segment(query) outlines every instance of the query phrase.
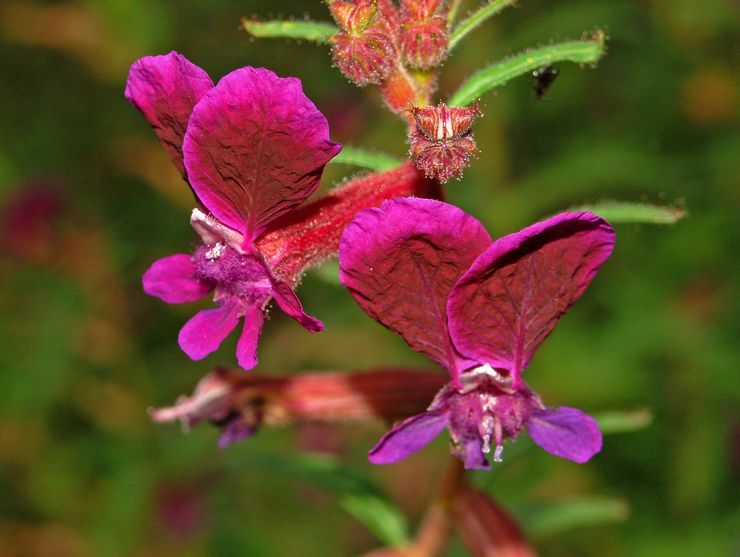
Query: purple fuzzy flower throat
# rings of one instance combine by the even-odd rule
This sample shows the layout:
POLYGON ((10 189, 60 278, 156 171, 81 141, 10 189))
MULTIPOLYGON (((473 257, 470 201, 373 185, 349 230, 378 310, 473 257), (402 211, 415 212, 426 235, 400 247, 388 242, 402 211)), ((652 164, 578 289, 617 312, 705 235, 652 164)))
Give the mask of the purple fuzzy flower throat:
POLYGON ((516 391, 511 388, 511 381, 486 364, 461 374, 462 389, 457 389, 452 383, 448 383, 439 393, 429 408, 429 411, 441 411, 448 415, 448 426, 453 444, 453 453, 465 460, 468 453, 467 448, 472 445, 479 445, 483 454, 489 454, 493 448, 493 461, 498 462, 502 461, 503 443, 504 439, 515 439, 526 426, 532 413, 546 409, 539 398, 527 388, 516 391))
POLYGON ((201 281, 214 284, 216 288, 215 300, 220 301, 228 298, 235 299, 243 305, 262 308, 272 296, 272 290, 269 272, 263 262, 255 255, 240 253, 224 243, 219 243, 203 245, 195 251, 192 258, 197 279, 201 281))

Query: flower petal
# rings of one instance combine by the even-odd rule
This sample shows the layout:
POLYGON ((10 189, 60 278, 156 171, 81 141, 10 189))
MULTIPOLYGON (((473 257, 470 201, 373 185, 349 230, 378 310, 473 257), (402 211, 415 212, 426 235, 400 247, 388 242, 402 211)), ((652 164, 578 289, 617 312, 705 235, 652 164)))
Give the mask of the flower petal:
POLYGON ((442 432, 446 426, 446 418, 445 413, 441 412, 427 412, 413 416, 405 420, 386 433, 369 453, 368 457, 369 461, 375 464, 390 464, 404 459, 428 444, 442 432))
POLYGON ((195 274, 196 269, 189 254, 176 254, 155 261, 145 273, 142 278, 143 289, 146 294, 157 297, 170 304, 183 303, 198 300, 213 289, 214 285, 208 282, 199 280, 195 274))
POLYGON ((226 304, 219 308, 200 311, 184 325, 179 334, 178 341, 183 351, 193 360, 199 360, 218 349, 222 342, 236 326, 239 318, 236 304, 226 304))
POLYGON ((124 95, 144 116, 153 128, 167 151, 171 159, 186 180, 187 178, 183 162, 182 144, 188 120, 195 104, 213 87, 213 82, 205 71, 190 62, 182 55, 173 51, 166 55, 144 57, 133 63, 130 70, 124 95))
POLYGON ((303 93, 297 78, 280 78, 267 69, 246 67, 228 74, 194 108, 185 137, 183 147, 186 168, 192 186, 203 203, 221 222, 245 235, 245 245, 251 243, 263 230, 268 223, 301 203, 317 188, 325 164, 342 149, 340 145, 329 140, 328 124, 325 118, 303 93))
POLYGON ((479 256, 452 290, 447 308, 449 319, 450 334, 456 347, 463 355, 496 368, 508 370, 512 374, 514 389, 521 385, 521 372, 528 364, 537 348, 553 329, 560 317, 582 294, 599 268, 611 253, 614 242, 614 231, 606 221, 591 213, 564 213, 497 240, 479 256))
POLYGON ((237 344, 237 359, 239 366, 246 370, 254 368, 258 362, 257 355, 258 342, 264 321, 264 314, 261 308, 253 306, 246 311, 243 329, 237 344))
POLYGON ((310 332, 320 332, 324 330, 324 324, 319 320, 306 314, 303 310, 301 302, 291 287, 284 282, 272 279, 272 293, 273 297, 282 311, 299 323, 310 332))
POLYGON ((602 449, 602 435, 595 419, 575 408, 560 407, 558 408, 549 408, 543 411, 532 414, 528 423, 529 436, 541 447, 548 452, 557 456, 580 463, 586 462, 602 449))
POLYGON ((433 200, 409 198, 399 198, 384 203, 379 208, 366 210, 359 214, 345 230, 341 239, 339 253, 341 281, 367 314, 404 338, 413 349, 423 353, 449 369, 455 378, 456 358, 447 329, 446 305, 451 288, 479 254, 491 243, 490 237, 477 220, 451 205, 433 200))
POLYGON ((489 470, 491 467, 490 463, 482 449, 481 443, 479 439, 469 438, 464 441, 463 446, 458 449, 458 456, 462 459, 466 470, 489 470))

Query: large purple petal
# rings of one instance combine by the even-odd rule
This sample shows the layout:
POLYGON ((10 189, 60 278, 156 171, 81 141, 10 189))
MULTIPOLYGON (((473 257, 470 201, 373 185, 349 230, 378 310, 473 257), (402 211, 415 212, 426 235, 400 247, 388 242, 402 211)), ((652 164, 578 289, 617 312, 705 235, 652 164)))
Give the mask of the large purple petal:
POLYGON ((446 417, 444 413, 440 412, 427 412, 413 416, 405 420, 386 433, 368 455, 369 461, 375 464, 390 464, 404 459, 428 444, 442 432, 446 426, 446 417))
POLYGON ((581 295, 612 250, 614 242, 614 231, 606 221, 590 213, 563 213, 495 241, 486 251, 479 256, 452 290, 447 308, 451 336, 456 347, 465 356, 511 373, 515 388, 521 384, 521 372, 528 364, 537 348, 552 330, 560 317, 581 295))
POLYGON ((324 324, 319 320, 306 314, 303 310, 301 302, 291 287, 282 281, 272 280, 272 293, 273 297, 282 311, 302 325, 307 330, 314 333, 324 331, 324 324))
POLYGON ((245 244, 251 243, 268 223, 301 203, 317 188, 324 166, 342 147, 330 140, 327 121, 310 100, 303 94, 300 81, 295 78, 280 78, 267 69, 246 67, 228 74, 194 108, 184 140, 185 165, 192 186, 203 203, 221 222, 245 235, 245 244))
POLYGON ((182 145, 188 121, 194 106, 213 86, 213 82, 205 71, 190 62, 182 55, 173 51, 166 55, 144 57, 133 63, 130 70, 125 91, 126 98, 142 113, 153 128, 166 149, 171 159, 184 178, 188 179, 183 162, 182 145))
POLYGON ((142 277, 143 290, 149 295, 157 297, 170 304, 194 301, 201 298, 213 289, 214 285, 196 278, 195 269, 191 256, 187 254, 176 254, 155 261, 142 277))
POLYGON ((528 431, 531 438, 541 447, 548 452, 557 456, 580 463, 586 462, 602 449, 602 435, 595 419, 577 409, 567 407, 551 408, 532 414, 528 423, 528 431))
POLYGON ((253 305, 246 312, 244 316, 245 319, 242 333, 237 344, 237 359, 239 366, 248 371, 257 365, 257 351, 258 343, 264 320, 264 314, 262 309, 253 305))
POLYGON ((200 311, 184 325, 179 334, 178 340, 181 348, 192 360, 199 360, 218 349, 222 342, 237 325, 239 317, 236 305, 228 303, 219 308, 200 311))
POLYGON ((477 220, 451 205, 428 199, 400 198, 383 203, 379 208, 362 211, 344 231, 339 247, 340 279, 364 310, 373 318, 403 337, 413 349, 424 353, 447 368, 456 377, 456 358, 447 329, 446 303, 452 287, 473 261, 491 242, 490 237, 477 220))

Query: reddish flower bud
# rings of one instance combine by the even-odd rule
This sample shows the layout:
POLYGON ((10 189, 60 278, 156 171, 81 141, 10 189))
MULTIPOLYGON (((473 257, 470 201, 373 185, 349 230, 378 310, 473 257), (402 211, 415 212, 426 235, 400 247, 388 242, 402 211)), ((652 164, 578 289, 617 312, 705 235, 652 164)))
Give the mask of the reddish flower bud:
POLYGON ((416 165, 429 178, 434 178, 443 183, 453 177, 459 178, 477 149, 472 132, 472 123, 482 114, 476 105, 469 107, 448 107, 442 102, 435 107, 413 108, 411 110, 415 125, 409 131, 410 154, 416 165))
POLYGON ((332 54, 334 62, 343 74, 358 85, 379 84, 392 72, 398 61, 399 56, 394 37, 394 30, 397 24, 395 20, 395 12, 385 5, 380 6, 373 0, 359 0, 355 2, 337 1, 330 4, 332 14, 342 30, 330 39, 333 45, 332 54))
POLYGON ((440 8, 441 2, 437 0, 408 0, 402 3, 402 10, 400 44, 402 54, 405 60, 410 66, 421 69, 428 69, 439 66, 446 58, 448 50, 449 32, 445 10, 440 8))
POLYGON ((373 23, 374 23, 378 9, 376 3, 370 0, 362 0, 358 2, 336 1, 331 3, 329 7, 332 14, 338 24, 345 30, 351 33, 359 33, 363 31, 373 23))
POLYGON ((525 539, 516 521, 504 510, 492 501, 490 497, 469 487, 462 487, 455 500, 454 511, 457 526, 464 544, 474 557, 535 557, 535 553, 525 539))

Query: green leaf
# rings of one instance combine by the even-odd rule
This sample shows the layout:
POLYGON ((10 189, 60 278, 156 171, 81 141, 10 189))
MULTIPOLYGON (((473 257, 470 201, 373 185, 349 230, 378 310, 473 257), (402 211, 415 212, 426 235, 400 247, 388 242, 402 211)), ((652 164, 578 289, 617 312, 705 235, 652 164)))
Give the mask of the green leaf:
POLYGON ((661 224, 673 224, 688 214, 685 209, 674 207, 659 206, 643 203, 608 201, 601 201, 595 203, 574 207, 568 210, 575 211, 587 211, 597 214, 612 223, 661 224))
POLYGON ((378 152, 366 150, 345 145, 337 156, 334 157, 330 162, 335 163, 339 163, 357 166, 377 171, 381 171, 390 170, 399 166, 402 161, 390 155, 378 152))
POLYGON ((624 411, 602 412, 593 416, 597 421, 600 429, 603 434, 610 434, 637 431, 647 427, 653 422, 653 415, 650 409, 646 408, 643 408, 630 411, 624 411))
POLYGON ((338 497, 341 506, 350 514, 365 525, 383 544, 401 547, 408 544, 410 540, 408 524, 404 515, 398 508, 370 478, 342 465, 337 459, 326 455, 312 454, 296 454, 288 456, 274 454, 266 455, 254 454, 234 460, 230 464, 241 467, 245 466, 258 468, 318 487, 334 494, 338 497))
POLYGON ((452 32, 450 37, 448 50, 452 50, 466 35, 475 29, 487 19, 497 14, 507 7, 514 4, 516 0, 491 0, 481 6, 458 24, 452 32))
POLYGON ((526 526, 526 530, 532 537, 541 538, 566 531, 583 527, 625 521, 629 515, 629 506, 623 499, 600 497, 582 497, 550 503, 540 503, 523 511, 520 515, 522 524, 526 526))
POLYGON ((338 29, 334 24, 326 22, 303 21, 299 20, 285 20, 257 21, 244 17, 242 20, 242 26, 245 31, 255 37, 260 38, 286 38, 309 41, 323 44, 328 42, 329 38, 338 33, 338 29))
POLYGON ((548 45, 543 47, 528 50, 482 69, 478 71, 465 81, 451 97, 447 103, 451 106, 465 106, 492 89, 499 86, 516 77, 529 73, 542 66, 563 61, 567 61, 583 64, 594 64, 601 58, 605 51, 605 33, 599 30, 594 33, 591 38, 548 45))

